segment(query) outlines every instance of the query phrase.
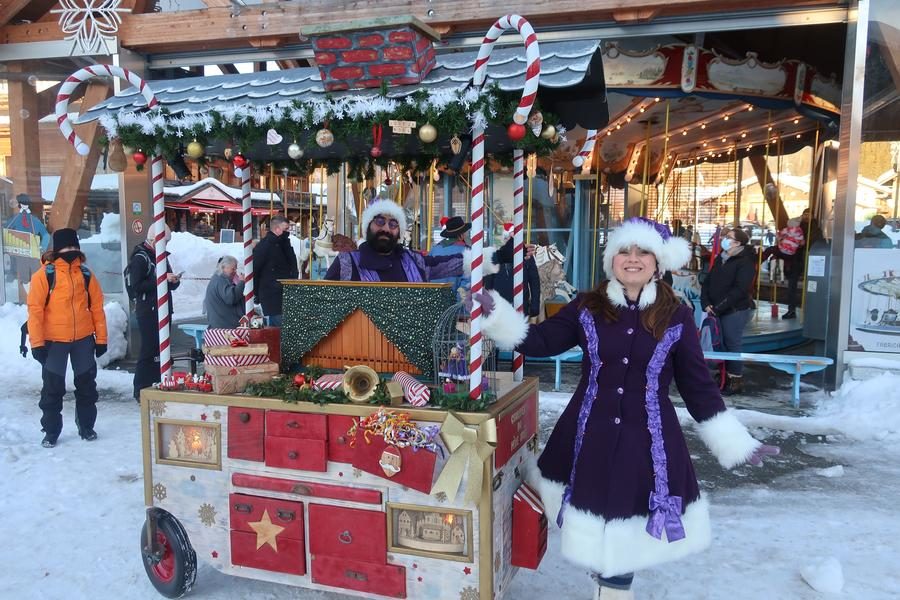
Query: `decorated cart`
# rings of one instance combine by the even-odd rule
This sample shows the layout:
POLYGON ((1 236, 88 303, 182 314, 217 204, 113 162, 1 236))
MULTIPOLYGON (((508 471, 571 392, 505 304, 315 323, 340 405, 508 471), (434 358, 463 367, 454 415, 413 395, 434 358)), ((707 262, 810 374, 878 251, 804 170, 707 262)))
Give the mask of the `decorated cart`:
POLYGON ((279 336, 253 327, 252 246, 250 227, 250 178, 255 155, 290 169, 330 168, 336 159, 358 175, 385 160, 431 163, 463 153, 461 137, 471 144, 471 291, 481 292, 486 153, 513 153, 515 306, 522 311, 524 152, 551 152, 568 124, 597 128, 606 123, 604 80, 596 43, 550 44, 542 55, 535 33, 523 17, 507 14, 490 28, 479 52, 436 57, 432 44, 437 34, 414 19, 352 23, 341 29, 308 30, 319 69, 297 69, 245 85, 235 81, 145 82, 122 68, 99 65, 76 72, 61 88, 56 109, 61 130, 81 155, 88 151, 68 121, 68 99, 75 87, 90 77, 110 75, 127 80, 134 88, 84 112, 83 119, 99 119, 113 142, 135 147, 134 162, 151 162, 157 273, 166 273, 161 158, 188 138, 187 154, 198 159, 223 136, 243 188, 246 328, 205 331, 205 375, 174 372, 169 350, 166 277, 158 278, 161 384, 141 393, 146 518, 141 543, 144 566, 153 585, 166 597, 179 597, 191 589, 199 560, 229 574, 374 598, 502 598, 517 567, 536 568, 546 550, 548 524, 539 498, 525 482, 537 452, 538 380, 522 376, 522 356, 514 355, 512 373, 496 373, 491 343, 481 337, 481 305, 465 308, 448 285, 284 281, 284 324, 279 336), (519 32, 525 52, 504 49, 492 56, 493 45, 507 28, 519 32), (402 136, 418 126, 418 139, 402 136))

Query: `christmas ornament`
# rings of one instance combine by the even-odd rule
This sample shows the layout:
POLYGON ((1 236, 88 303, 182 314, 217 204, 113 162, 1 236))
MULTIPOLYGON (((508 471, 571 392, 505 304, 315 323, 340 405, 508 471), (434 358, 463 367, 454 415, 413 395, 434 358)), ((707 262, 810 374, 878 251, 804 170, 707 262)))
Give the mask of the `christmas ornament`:
POLYGON ((97 2, 82 0, 61 0, 59 4, 61 8, 52 10, 49 13, 59 14, 59 25, 62 31, 66 35, 65 40, 73 42, 72 50, 79 46, 84 54, 109 54, 109 42, 115 43, 117 30, 122 22, 120 14, 130 12, 131 8, 121 8, 121 0, 105 0, 101 2, 97 2))
POLYGON ((507 130, 508 138, 514 142, 522 140, 526 134, 526 130, 523 124, 513 123, 508 126, 507 130))
POLYGON ((547 125, 540 134, 543 139, 552 140, 556 137, 557 133, 556 128, 552 125, 547 125))
POLYGON ((380 457, 379 463, 386 477, 391 478, 401 471, 402 459, 400 452, 395 446, 387 446, 380 457))
POLYGON ((283 137, 273 128, 270 128, 267 132, 266 137, 266 141, 267 145, 275 145, 279 144, 283 141, 283 137))
POLYGON ((532 131, 535 136, 537 136, 541 134, 543 122, 543 117, 541 111, 534 111, 529 117, 528 124, 532 131))
POLYGON ((304 387, 307 383, 306 379, 304 375, 299 373, 294 376, 293 380, 293 384, 297 387, 304 387))
POLYGON ((138 167, 142 167, 147 161, 147 155, 140 150, 136 150, 132 155, 132 158, 134 162, 138 167))
POLYGON ((226 160, 231 160, 233 157, 233 149, 230 147, 226 147, 223 152, 223 155, 226 160))
POLYGON ((462 142, 456 133, 454 134, 450 141, 450 146, 452 151, 454 155, 458 155, 461 151, 462 147, 462 142))
POLYGON ((288 156, 292 159, 296 160, 302 158, 304 154, 303 150, 295 141, 289 145, 287 150, 288 156))
POLYGON ((315 139, 317 144, 322 148, 326 148, 332 145, 334 138, 333 134, 327 127, 319 130, 316 134, 315 139))
POLYGON ((372 127, 373 146, 370 150, 370 154, 373 158, 377 158, 381 156, 382 152, 380 147, 382 139, 383 129, 382 124, 377 124, 372 127))
POLYGON ((243 170, 239 168, 235 168, 234 171, 234 176, 238 179, 242 179, 243 174, 243 170))
POLYGON ((189 157, 195 159, 199 159, 204 155, 205 151, 204 145, 200 143, 195 139, 189 143, 186 150, 189 157))
POLYGON ((240 169, 244 169, 248 166, 250 161, 240 152, 234 156, 232 161, 235 167, 240 169))
POLYGON ((384 181, 384 185, 387 186, 391 186, 393 182, 393 180, 389 177, 385 177, 384 181))
POLYGON ((437 138, 437 131, 435 127, 429 123, 427 123, 420 127, 418 133, 420 140, 424 143, 430 143, 434 142, 437 138))
POLYGON ((127 162, 125 153, 121 142, 118 138, 114 138, 110 143, 108 159, 107 164, 112 171, 119 172, 124 172, 127 167, 127 162))

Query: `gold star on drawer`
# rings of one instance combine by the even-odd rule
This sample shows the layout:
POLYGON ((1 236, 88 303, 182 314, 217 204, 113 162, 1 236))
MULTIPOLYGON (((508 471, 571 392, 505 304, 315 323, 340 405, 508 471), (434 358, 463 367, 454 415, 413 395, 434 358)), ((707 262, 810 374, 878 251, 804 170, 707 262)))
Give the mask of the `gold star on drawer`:
POLYGON ((257 534, 257 542, 256 549, 259 550, 263 545, 268 544, 276 553, 278 552, 277 543, 277 536, 286 528, 273 524, 266 508, 260 521, 254 522, 248 522, 248 524, 257 534))

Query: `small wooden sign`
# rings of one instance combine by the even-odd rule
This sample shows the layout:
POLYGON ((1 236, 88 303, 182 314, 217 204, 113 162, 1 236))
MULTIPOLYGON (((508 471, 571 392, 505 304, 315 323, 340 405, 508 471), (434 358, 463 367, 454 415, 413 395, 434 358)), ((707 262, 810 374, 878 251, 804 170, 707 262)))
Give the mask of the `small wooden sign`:
POLYGON ((391 128, 393 133, 400 134, 411 134, 413 129, 416 128, 416 121, 389 120, 389 125, 391 128))

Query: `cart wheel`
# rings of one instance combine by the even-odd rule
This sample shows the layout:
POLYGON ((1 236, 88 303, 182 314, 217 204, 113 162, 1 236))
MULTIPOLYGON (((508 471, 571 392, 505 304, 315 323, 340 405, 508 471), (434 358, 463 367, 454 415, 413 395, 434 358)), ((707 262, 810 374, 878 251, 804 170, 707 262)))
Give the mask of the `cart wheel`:
POLYGON ((179 598, 189 592, 195 582, 196 574, 196 555, 182 526, 171 514, 161 510, 157 510, 156 540, 158 547, 162 548, 162 556, 158 561, 151 557, 144 551, 147 546, 147 529, 145 521, 141 536, 141 549, 145 570, 152 584, 160 594, 168 598, 179 598))

